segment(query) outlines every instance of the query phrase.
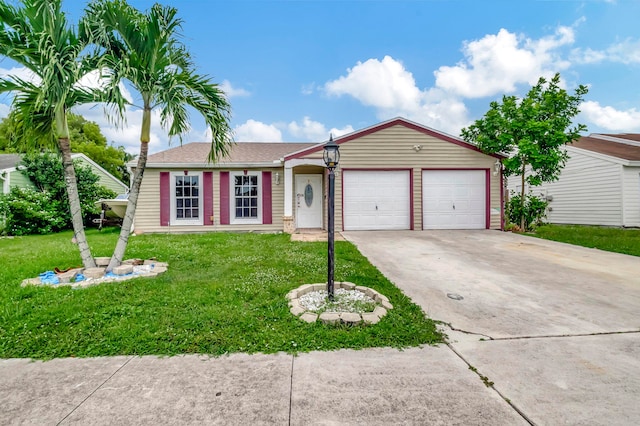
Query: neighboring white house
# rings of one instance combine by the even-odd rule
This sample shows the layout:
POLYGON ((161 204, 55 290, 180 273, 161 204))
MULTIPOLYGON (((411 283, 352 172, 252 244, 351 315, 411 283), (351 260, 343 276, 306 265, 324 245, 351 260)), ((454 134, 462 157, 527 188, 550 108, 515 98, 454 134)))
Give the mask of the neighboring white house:
MULTIPOLYGON (((550 223, 636 227, 640 227, 640 134, 626 134, 592 134, 566 146, 566 150, 570 157, 560 175, 557 181, 531 188, 533 194, 541 196, 549 201, 546 221, 550 223)), ((510 177, 508 184, 509 192, 514 191, 520 192, 520 177, 510 177)))

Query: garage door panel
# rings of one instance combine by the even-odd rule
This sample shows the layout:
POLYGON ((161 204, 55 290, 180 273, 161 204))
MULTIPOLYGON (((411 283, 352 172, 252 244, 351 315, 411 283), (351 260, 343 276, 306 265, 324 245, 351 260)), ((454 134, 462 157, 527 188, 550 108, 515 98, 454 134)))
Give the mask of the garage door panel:
POLYGON ((423 229, 484 229, 486 225, 486 211, 485 170, 425 170, 423 174, 423 229))
POLYGON ((410 186, 409 171, 354 171, 344 170, 343 175, 343 197, 344 203, 343 214, 345 230, 367 230, 410 229, 410 186))

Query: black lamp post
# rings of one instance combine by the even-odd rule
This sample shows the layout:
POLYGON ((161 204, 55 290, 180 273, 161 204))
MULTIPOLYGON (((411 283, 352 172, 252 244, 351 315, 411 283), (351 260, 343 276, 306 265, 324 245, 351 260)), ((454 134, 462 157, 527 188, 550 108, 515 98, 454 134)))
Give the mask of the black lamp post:
POLYGON ((323 156, 324 161, 329 171, 328 180, 328 267, 327 291, 329 300, 334 301, 334 231, 335 215, 334 210, 335 188, 335 176, 334 171, 339 162, 340 155, 338 146, 333 140, 332 135, 330 135, 330 140, 325 144, 323 156))

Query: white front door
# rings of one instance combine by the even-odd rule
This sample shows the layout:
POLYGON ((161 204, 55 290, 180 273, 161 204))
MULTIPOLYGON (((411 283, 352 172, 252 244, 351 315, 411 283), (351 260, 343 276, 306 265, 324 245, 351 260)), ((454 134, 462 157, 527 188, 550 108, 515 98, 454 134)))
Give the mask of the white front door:
POLYGON ((318 174, 300 174, 295 177, 296 185, 295 203, 296 207, 296 224, 297 228, 322 228, 322 210, 323 205, 322 186, 322 175, 318 174))

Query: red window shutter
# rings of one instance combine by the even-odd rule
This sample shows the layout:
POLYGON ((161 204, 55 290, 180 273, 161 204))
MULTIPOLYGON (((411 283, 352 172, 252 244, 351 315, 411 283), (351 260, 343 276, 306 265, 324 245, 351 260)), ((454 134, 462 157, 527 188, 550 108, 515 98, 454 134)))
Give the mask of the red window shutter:
POLYGON ((226 225, 230 223, 230 216, 229 211, 230 203, 229 196, 230 186, 229 177, 229 172, 220 172, 220 224, 226 225))
POLYGON ((160 226, 170 226, 170 212, 171 208, 170 193, 170 172, 160 172, 160 226))
POLYGON ((262 171, 262 220, 263 224, 272 224, 272 181, 271 177, 272 173, 269 171, 262 171))
POLYGON ((203 201, 204 199, 203 212, 204 218, 203 225, 213 225, 213 219, 212 221, 213 213, 213 172, 203 172, 203 201))

